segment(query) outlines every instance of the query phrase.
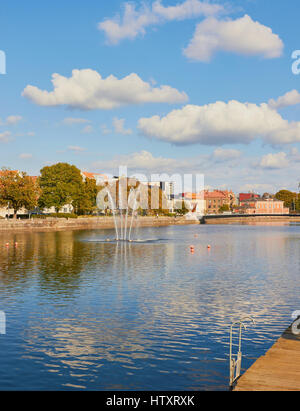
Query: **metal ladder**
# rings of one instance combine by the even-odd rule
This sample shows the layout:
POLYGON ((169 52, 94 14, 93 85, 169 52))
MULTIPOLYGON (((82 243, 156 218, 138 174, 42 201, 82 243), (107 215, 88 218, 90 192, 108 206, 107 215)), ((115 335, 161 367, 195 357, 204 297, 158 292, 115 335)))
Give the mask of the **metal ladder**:
POLYGON ((230 331, 230 387, 232 388, 241 375, 242 353, 241 347, 242 343, 242 328, 247 329, 245 323, 244 325, 244 321, 248 320, 255 324, 255 322, 253 318, 249 316, 245 316, 247 317, 243 317, 238 321, 234 322, 231 326, 230 331), (237 354, 233 354, 232 345, 233 347, 232 339, 233 341, 233 330, 235 326, 235 325, 239 324, 239 343, 238 350, 237 354))

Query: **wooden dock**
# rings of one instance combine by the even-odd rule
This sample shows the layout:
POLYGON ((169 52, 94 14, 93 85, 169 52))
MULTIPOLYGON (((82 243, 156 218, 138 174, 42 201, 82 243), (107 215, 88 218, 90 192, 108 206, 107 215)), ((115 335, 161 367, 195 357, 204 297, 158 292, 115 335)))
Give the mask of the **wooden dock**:
POLYGON ((291 332, 291 326, 283 334, 281 337, 265 355, 259 358, 240 378, 237 382, 234 391, 300 391, 300 335, 296 336, 291 332))

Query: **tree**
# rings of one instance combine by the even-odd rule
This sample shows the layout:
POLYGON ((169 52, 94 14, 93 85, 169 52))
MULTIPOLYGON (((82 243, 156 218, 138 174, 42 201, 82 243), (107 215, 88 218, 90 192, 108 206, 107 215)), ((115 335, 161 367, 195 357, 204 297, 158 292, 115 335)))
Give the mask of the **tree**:
POLYGON ((230 212, 231 210, 229 205, 228 204, 224 204, 224 205, 220 207, 219 212, 219 213, 230 212))
POLYGON ((280 190, 275 196, 275 198, 279 200, 284 201, 284 206, 290 209, 290 211, 300 211, 300 196, 296 193, 292 192, 288 190, 280 190))
POLYGON ((75 197, 73 204, 76 214, 80 215, 89 214, 93 212, 96 208, 97 195, 100 190, 100 187, 97 187, 96 180, 87 178, 85 182, 82 184, 81 189, 75 197))
POLYGON ((80 171, 76 166, 65 163, 59 163, 52 166, 44 167, 41 171, 41 175, 39 179, 39 183, 42 193, 39 199, 39 206, 42 208, 48 208, 55 207, 57 213, 64 205, 71 204, 78 199, 83 190, 83 179, 80 171))
POLYGON ((34 179, 23 172, 19 172, 6 169, 2 169, 2 171, 0 174, 0 201, 2 205, 7 205, 14 210, 14 219, 18 218, 17 217, 17 213, 20 209, 24 208, 28 210, 34 209, 37 205, 37 201, 39 193, 39 188, 34 179))

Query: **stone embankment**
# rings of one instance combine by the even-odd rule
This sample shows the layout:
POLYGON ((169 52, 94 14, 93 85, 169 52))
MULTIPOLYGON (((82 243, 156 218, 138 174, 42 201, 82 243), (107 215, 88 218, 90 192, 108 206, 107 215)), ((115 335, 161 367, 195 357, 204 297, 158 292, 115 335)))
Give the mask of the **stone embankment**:
MULTIPOLYGON (((0 220, 0 231, 49 231, 76 230, 93 229, 110 229, 114 228, 114 221, 112 217, 91 217, 89 218, 66 219, 54 218, 48 218, 44 220, 37 219, 27 220, 19 220, 15 221, 11 220, 0 220)), ((200 224, 196 221, 190 221, 182 217, 175 218, 173 217, 140 217, 138 223, 139 227, 154 227, 176 225, 181 225, 200 224)))
POLYGON ((257 215, 255 216, 215 216, 217 217, 212 216, 208 216, 204 218, 205 224, 240 224, 238 225, 247 224, 265 224, 270 223, 270 224, 274 223, 278 224, 279 223, 286 224, 284 223, 300 222, 300 216, 280 215, 281 216, 276 215, 272 216, 261 216, 257 215))

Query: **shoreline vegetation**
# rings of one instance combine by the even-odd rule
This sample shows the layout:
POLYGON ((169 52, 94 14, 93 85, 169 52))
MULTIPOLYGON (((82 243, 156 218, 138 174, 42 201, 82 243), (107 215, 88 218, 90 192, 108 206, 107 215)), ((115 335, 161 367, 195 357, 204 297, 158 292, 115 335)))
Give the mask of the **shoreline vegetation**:
MULTIPOLYGON (((63 231, 74 230, 97 229, 114 229, 114 221, 113 217, 89 217, 67 218, 53 218, 42 219, 20 220, 10 220, 0 219, 0 232, 45 231, 63 231)), ((238 217, 229 219, 227 218, 213 218, 206 220, 206 224, 210 224, 214 225, 221 224, 269 224, 285 224, 293 222, 300 222, 300 216, 260 216, 244 218, 240 216, 238 217)), ((151 217, 147 216, 145 217, 139 217, 138 223, 139 227, 154 227, 178 225, 200 225, 200 221, 189 220, 184 217, 165 217, 167 216, 151 217)))

